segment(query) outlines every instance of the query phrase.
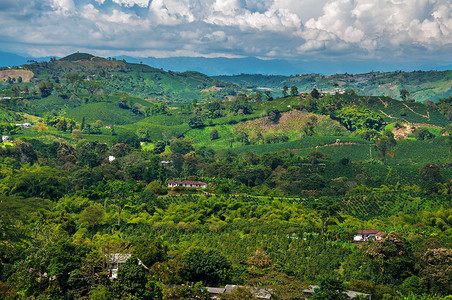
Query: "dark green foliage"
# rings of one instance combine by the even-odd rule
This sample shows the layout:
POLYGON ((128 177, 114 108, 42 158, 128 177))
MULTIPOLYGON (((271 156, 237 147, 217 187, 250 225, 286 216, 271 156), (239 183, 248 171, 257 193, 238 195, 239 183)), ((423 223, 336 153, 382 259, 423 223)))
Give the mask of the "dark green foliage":
POLYGON ((400 92, 400 98, 404 101, 408 100, 409 95, 410 97, 410 92, 406 89, 401 89, 400 92))
POLYGON ((290 90, 290 95, 293 97, 300 95, 299 94, 298 88, 296 86, 292 86, 290 90))
POLYGON ((375 143, 375 147, 378 152, 378 154, 377 158, 381 160, 384 165, 386 162, 386 157, 387 155, 394 156, 393 152, 392 151, 394 147, 395 147, 397 143, 392 132, 388 131, 386 131, 375 143))
POLYGON ((204 126, 204 123, 201 117, 197 116, 192 116, 194 117, 190 117, 187 121, 190 128, 200 128, 204 126))
POLYGON ((60 59, 62 61, 74 61, 85 60, 89 60, 93 58, 94 56, 90 54, 86 53, 81 53, 77 52, 67 56, 60 59))
POLYGON ((452 271, 450 267, 452 263, 452 253, 451 249, 441 248, 435 249, 428 249, 425 253, 423 257, 424 261, 422 273, 421 283, 424 283, 428 288, 430 293, 436 293, 440 295, 450 295, 452 292, 452 271))
POLYGON ((158 141, 155 145, 153 151, 155 154, 159 154, 164 152, 165 150, 166 144, 164 142, 160 141, 158 141))
POLYGON ((68 184, 66 174, 65 172, 54 169, 47 166, 41 167, 36 164, 29 168, 22 168, 18 174, 10 180, 10 194, 25 197, 40 197, 46 199, 56 200, 62 196, 66 190, 68 184))
POLYGON ((282 91, 283 97, 287 97, 289 88, 288 87, 287 85, 284 85, 282 89, 282 91))
POLYGON ((168 289, 165 293, 165 299, 192 299, 207 300, 212 299, 209 297, 209 293, 207 290, 203 285, 202 282, 198 282, 193 285, 187 285, 175 286, 174 288, 168 289))
POLYGON ((411 276, 414 270, 413 261, 413 254, 410 246, 402 235, 401 233, 394 232, 390 232, 381 240, 377 243, 370 245, 366 252, 367 255, 372 258, 373 262, 372 267, 375 273, 379 275, 379 280, 382 284, 391 283, 401 284, 405 279, 411 276))
POLYGON ((437 164, 431 163, 427 163, 419 169, 419 177, 420 175, 422 181, 421 186, 427 190, 428 190, 430 194, 432 192, 437 190, 437 184, 443 181, 443 180, 442 176, 440 172, 440 168, 437 164))
POLYGON ((117 298, 122 299, 126 298, 151 299, 158 299, 159 296, 161 296, 161 292, 157 289, 156 290, 154 285, 154 290, 147 289, 147 281, 146 272, 145 268, 141 265, 139 265, 139 261, 136 256, 133 256, 127 260, 126 263, 121 266, 118 271, 118 278, 113 285, 113 289, 117 298))
POLYGON ((1 122, 0 125, 0 134, 5 135, 12 135, 19 134, 22 130, 22 128, 18 126, 14 126, 14 125, 9 123, 1 122))
POLYGON ((427 140, 432 139, 436 136, 430 132, 427 128, 422 127, 420 128, 414 132, 415 136, 417 140, 427 140))
POLYGON ((342 218, 339 214, 340 206, 338 202, 333 199, 329 197, 321 197, 315 200, 311 200, 308 204, 311 208, 315 210, 319 215, 322 223, 321 230, 322 236, 325 231, 325 225, 328 220, 332 218, 336 218, 338 220, 342 220, 342 218))
POLYGON ((267 113, 268 117, 271 122, 276 123, 278 122, 281 116, 281 112, 277 109, 272 109, 274 110, 271 110, 267 113))
POLYGON ((245 100, 235 100, 230 106, 230 111, 239 114, 244 115, 251 114, 253 111, 253 109, 250 103, 245 100))
POLYGON ((219 138, 219 134, 217 130, 216 129, 212 129, 209 133, 209 136, 211 140, 215 140, 219 138))
POLYGON ((192 146, 190 141, 186 139, 175 139, 170 145, 170 149, 172 152, 172 153, 180 155, 184 155, 194 150, 193 146, 192 146))
POLYGON ((311 92, 310 94, 312 98, 318 99, 320 97, 320 93, 319 92, 315 87, 311 92))
POLYGON ((350 299, 345 292, 345 287, 341 281, 330 277, 326 277, 321 279, 319 283, 319 288, 314 289, 314 292, 311 297, 308 298, 311 300, 343 300, 350 299))
POLYGON ((193 282, 202 281, 207 285, 211 284, 216 285, 227 282, 229 274, 228 274, 232 266, 228 260, 217 250, 209 249, 211 250, 204 250, 200 248, 193 248, 184 253, 181 261, 184 263, 188 278, 188 280, 193 282))
POLYGON ((22 164, 30 163, 31 164, 35 163, 38 159, 38 157, 31 143, 26 142, 22 142, 19 146, 20 150, 20 160, 22 164))
POLYGON ((162 262, 167 260, 167 253, 168 249, 163 245, 161 241, 156 241, 142 240, 136 244, 135 248, 135 252, 136 256, 140 258, 144 265, 149 268, 153 266, 157 262, 162 262))
POLYGON ((52 92, 54 87, 53 82, 52 82, 48 80, 41 82, 41 84, 39 86, 39 91, 41 95, 42 99, 43 98, 50 96, 52 92))
POLYGON ((117 144, 119 143, 128 144, 130 147, 135 148, 140 148, 140 140, 136 134, 131 132, 123 132, 119 134, 113 139, 113 142, 117 144))

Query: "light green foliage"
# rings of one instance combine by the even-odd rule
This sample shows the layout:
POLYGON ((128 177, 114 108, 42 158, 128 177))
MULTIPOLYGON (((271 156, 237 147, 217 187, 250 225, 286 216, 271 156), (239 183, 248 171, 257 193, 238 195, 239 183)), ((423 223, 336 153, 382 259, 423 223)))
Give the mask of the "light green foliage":
POLYGON ((97 204, 86 207, 82 212, 81 211, 79 222, 83 225, 92 228, 94 228, 94 226, 103 224, 105 221, 105 215, 104 208, 98 204, 97 204))
POLYGON ((335 118, 349 130, 354 131, 358 129, 373 129, 377 130, 381 128, 384 120, 382 116, 368 109, 363 108, 343 107, 340 111, 336 112, 335 118))

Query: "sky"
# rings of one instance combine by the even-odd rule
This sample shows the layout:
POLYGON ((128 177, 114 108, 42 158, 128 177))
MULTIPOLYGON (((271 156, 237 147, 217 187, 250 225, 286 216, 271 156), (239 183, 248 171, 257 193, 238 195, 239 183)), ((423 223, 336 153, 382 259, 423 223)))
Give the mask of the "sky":
POLYGON ((0 0, 0 46, 2 51, 35 57, 55 56, 62 57, 78 51, 106 57, 125 55, 135 57, 204 57, 211 58, 222 57, 231 58, 254 57, 265 60, 278 59, 293 61, 320 62, 335 65, 358 63, 373 65, 396 63, 417 66, 428 64, 452 64, 452 1, 448 0, 0 0))

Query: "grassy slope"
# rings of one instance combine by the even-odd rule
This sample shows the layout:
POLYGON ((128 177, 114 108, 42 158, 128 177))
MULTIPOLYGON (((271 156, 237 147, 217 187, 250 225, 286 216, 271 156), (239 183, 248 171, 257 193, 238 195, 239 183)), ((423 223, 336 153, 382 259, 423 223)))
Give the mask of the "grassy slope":
POLYGON ((100 102, 98 103, 91 103, 71 109, 66 112, 66 117, 72 118, 78 122, 81 122, 83 117, 85 117, 86 122, 94 122, 97 120, 101 120, 104 124, 117 125, 123 125, 133 123, 140 121, 143 117, 135 114, 128 110, 119 108, 117 104, 104 102, 100 102))

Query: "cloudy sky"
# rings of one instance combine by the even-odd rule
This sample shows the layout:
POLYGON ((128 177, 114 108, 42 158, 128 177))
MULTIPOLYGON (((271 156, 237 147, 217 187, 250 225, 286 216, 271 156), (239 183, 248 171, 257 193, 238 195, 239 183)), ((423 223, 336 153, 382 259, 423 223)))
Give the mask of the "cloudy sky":
POLYGON ((0 0, 0 46, 2 51, 37 57, 50 56, 64 56, 76 51, 87 52, 100 56, 169 57, 180 56, 203 57, 257 57, 263 59, 345 62, 349 61, 378 62, 405 62, 419 65, 425 63, 452 64, 452 1, 448 0, 0 0))

